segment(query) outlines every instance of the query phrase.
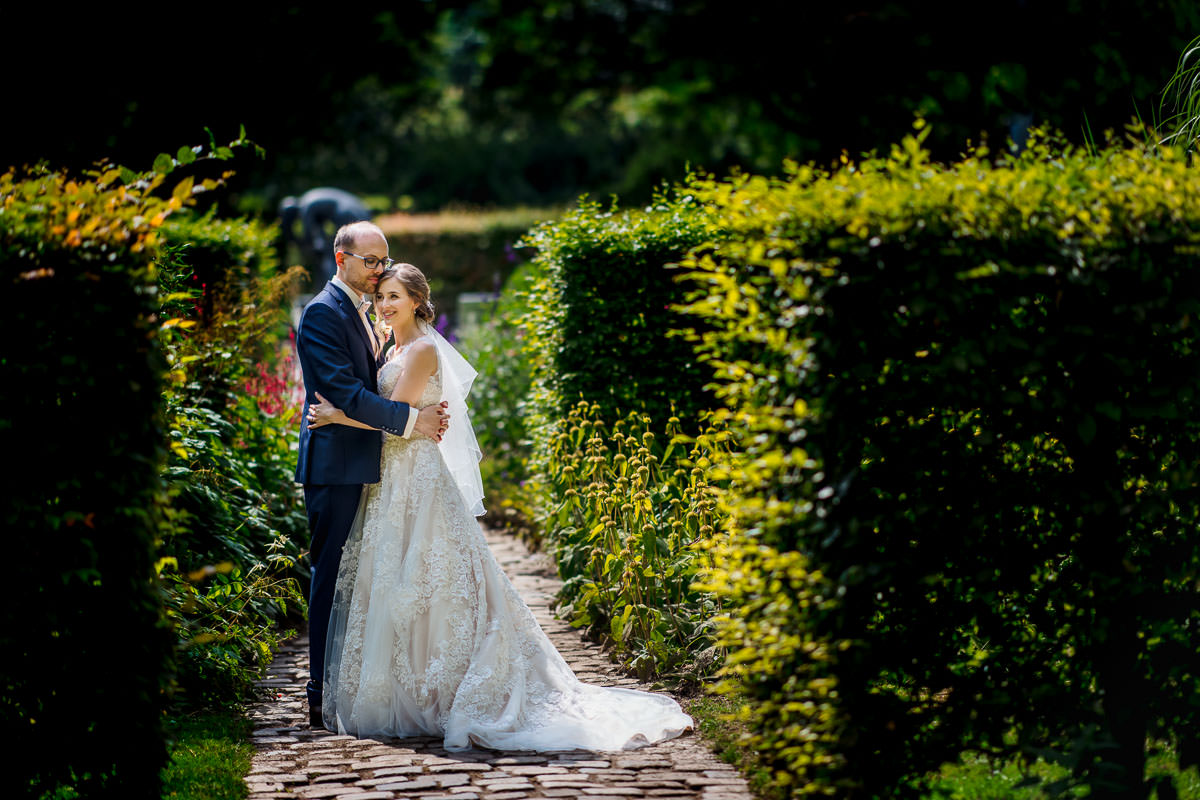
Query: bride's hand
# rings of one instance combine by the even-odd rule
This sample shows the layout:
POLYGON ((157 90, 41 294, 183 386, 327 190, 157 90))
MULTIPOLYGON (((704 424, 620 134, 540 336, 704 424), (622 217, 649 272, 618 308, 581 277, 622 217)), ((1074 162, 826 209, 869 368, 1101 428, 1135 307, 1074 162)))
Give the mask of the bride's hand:
POLYGON ((446 412, 447 402, 443 401, 437 404, 424 407, 419 410, 414 429, 428 437, 440 442, 448 426, 450 417, 446 412))
POLYGON ((330 424, 342 423, 346 418, 343 412, 328 401, 319 393, 315 393, 319 403, 309 405, 307 424, 310 429, 318 428, 330 424))

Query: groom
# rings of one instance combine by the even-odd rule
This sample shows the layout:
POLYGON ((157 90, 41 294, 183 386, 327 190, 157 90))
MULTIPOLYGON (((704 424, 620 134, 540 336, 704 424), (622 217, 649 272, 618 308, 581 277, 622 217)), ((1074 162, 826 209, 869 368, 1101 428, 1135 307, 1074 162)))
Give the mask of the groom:
MULTIPOLYGON (((388 244, 380 228, 362 220, 339 228, 333 243, 336 274, 304 308, 298 325, 297 347, 306 393, 303 420, 308 420, 308 404, 315 402, 317 393, 354 419, 397 436, 408 437, 415 429, 439 441, 449 419, 442 404, 423 408, 418 412, 401 402, 393 402, 377 394, 377 369, 382 363, 382 347, 364 311, 383 270, 389 265, 388 244)), ((301 424, 296 481, 303 486, 311 537, 310 559, 312 575, 309 603, 310 680, 307 686, 311 728, 323 727, 321 712, 326 636, 342 549, 355 516, 364 484, 379 482, 382 437, 379 431, 332 424, 312 430, 301 424)))

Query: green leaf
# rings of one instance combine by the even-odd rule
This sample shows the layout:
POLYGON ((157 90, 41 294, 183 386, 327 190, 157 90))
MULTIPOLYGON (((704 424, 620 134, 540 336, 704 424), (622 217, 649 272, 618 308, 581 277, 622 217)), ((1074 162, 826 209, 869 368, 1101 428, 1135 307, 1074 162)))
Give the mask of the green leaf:
POLYGON ((173 192, 173 197, 182 202, 188 200, 191 196, 194 184, 194 180, 192 176, 188 176, 177 185, 173 192))
POLYGON ((1083 416, 1077 427, 1077 431, 1084 444, 1089 444, 1094 440, 1097 430, 1096 421, 1092 415, 1088 414, 1083 416))
POLYGON ((185 146, 181 146, 177 152, 176 159, 180 165, 185 165, 193 163, 196 159, 196 153, 189 147, 185 146))
POLYGON ((160 153, 155 159, 153 163, 153 170, 158 173, 164 175, 169 174, 174 168, 174 162, 171 156, 165 153, 160 153))

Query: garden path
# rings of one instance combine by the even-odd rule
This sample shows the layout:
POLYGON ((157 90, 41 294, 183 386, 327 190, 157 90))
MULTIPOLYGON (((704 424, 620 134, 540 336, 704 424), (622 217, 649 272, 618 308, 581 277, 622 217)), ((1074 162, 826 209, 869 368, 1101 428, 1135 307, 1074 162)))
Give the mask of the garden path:
MULTIPOLYGON (((483 750, 449 753, 441 748, 441 738, 359 739, 309 729, 303 688, 308 674, 307 639, 303 636, 284 645, 261 684, 271 696, 251 710, 256 751, 247 781, 250 800, 273 798, 337 798, 341 800, 391 800, 398 797, 425 800, 508 800, 572 797, 588 800, 631 798, 648 800, 752 800, 746 783, 731 766, 719 761, 694 733, 640 750, 602 753, 580 751, 544 754, 483 750)), ((516 538, 484 529, 494 553, 549 636, 582 681, 603 685, 646 688, 614 666, 597 645, 582 640, 578 632, 552 615, 548 606, 560 584, 546 555, 531 554, 516 538)))

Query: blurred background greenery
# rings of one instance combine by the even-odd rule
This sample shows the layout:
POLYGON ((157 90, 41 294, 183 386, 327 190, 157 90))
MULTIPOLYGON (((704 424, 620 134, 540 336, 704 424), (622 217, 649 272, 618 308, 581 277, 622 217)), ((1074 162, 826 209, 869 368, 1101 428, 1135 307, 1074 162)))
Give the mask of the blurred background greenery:
POLYGON ((852 157, 900 140, 918 112, 934 124, 928 146, 936 158, 954 158, 968 140, 1022 138, 1029 123, 1059 128, 1077 141, 1140 115, 1149 122, 1182 47, 1200 27, 1200 6, 1189 0, 1046 0, 1001 0, 970 11, 949 2, 749 3, 732 0, 412 0, 406 3, 357 3, 352 14, 302 4, 164 5, 148 13, 95 5, 64 12, 47 4, 3 12, 7 66, 0 80, 9 113, 0 144, 7 165, 48 159, 53 166, 83 167, 102 157, 133 163, 165 148, 202 141, 206 125, 223 141, 242 125, 268 156, 240 166, 227 201, 243 212, 276 208, 279 200, 317 185, 334 185, 368 198, 376 210, 429 211, 452 205, 562 205, 585 193, 643 203, 660 183, 680 181, 688 164, 721 174, 735 165, 759 173, 777 173, 784 157, 827 164, 846 150, 852 157))

